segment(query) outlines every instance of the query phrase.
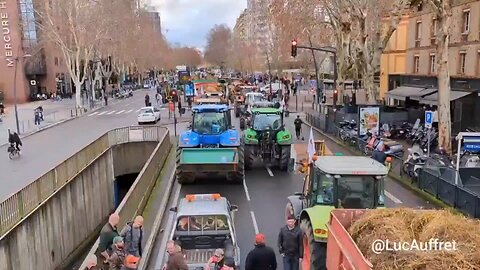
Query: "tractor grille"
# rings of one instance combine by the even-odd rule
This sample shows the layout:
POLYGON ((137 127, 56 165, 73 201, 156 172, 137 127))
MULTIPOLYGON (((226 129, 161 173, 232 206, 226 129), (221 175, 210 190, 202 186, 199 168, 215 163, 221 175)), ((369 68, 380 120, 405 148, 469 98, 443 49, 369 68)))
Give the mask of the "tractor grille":
POLYGON ((201 146, 203 147, 201 148, 218 148, 218 145, 216 144, 206 144, 201 146))

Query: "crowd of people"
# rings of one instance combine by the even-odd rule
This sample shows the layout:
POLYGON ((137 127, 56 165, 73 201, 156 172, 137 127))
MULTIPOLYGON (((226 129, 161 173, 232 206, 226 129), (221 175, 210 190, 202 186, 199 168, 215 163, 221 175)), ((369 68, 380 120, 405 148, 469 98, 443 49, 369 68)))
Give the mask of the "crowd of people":
POLYGON ((100 238, 97 250, 96 255, 90 255, 87 259, 87 266, 83 270, 136 270, 142 256, 142 251, 143 227, 144 220, 142 216, 138 216, 131 222, 126 223, 120 232, 117 227, 121 217, 115 213, 109 216, 108 223, 104 225, 100 233, 100 238))

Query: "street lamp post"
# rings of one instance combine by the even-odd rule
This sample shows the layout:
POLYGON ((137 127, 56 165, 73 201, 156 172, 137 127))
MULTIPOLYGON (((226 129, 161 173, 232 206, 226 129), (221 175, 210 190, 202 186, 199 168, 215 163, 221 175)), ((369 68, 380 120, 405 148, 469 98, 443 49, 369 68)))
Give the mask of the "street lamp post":
POLYGON ((15 118, 16 124, 17 134, 20 134, 19 123, 18 113, 17 94, 16 84, 17 72, 17 68, 19 60, 21 58, 31 57, 31 55, 27 54, 25 54, 25 55, 21 57, 19 58, 18 56, 14 58, 15 63, 14 72, 14 82, 13 86, 14 102, 15 118))

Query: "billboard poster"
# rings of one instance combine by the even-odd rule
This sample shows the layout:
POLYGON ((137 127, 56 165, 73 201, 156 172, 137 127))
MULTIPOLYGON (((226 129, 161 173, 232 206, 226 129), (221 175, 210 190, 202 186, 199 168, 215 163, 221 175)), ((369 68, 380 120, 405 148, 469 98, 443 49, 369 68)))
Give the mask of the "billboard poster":
POLYGON ((359 118, 360 122, 359 127, 359 135, 361 136, 367 134, 368 131, 372 133, 373 134, 378 135, 379 131, 380 119, 380 107, 364 107, 359 109, 359 118))

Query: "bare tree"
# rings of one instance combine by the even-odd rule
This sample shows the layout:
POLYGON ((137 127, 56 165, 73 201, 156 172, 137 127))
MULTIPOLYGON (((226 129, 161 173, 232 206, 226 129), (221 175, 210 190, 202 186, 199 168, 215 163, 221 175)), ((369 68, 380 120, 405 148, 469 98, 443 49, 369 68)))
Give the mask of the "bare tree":
POLYGON ((206 61, 212 64, 218 65, 222 65, 226 60, 228 58, 228 54, 230 50, 231 46, 232 31, 228 26, 224 25, 215 25, 208 34, 207 39, 207 45, 205 50, 205 54, 204 56, 206 61))
POLYGON ((70 75, 75 86, 76 94, 76 103, 77 107, 83 107, 81 96, 81 90, 86 78, 87 73, 88 61, 92 59, 95 48, 106 36, 108 23, 107 20, 108 16, 104 16, 101 12, 104 7, 105 1, 100 0, 96 1, 84 0, 63 0, 61 1, 44 1, 44 4, 38 8, 37 13, 41 19, 39 21, 39 27, 46 38, 57 46, 63 54, 70 75))

